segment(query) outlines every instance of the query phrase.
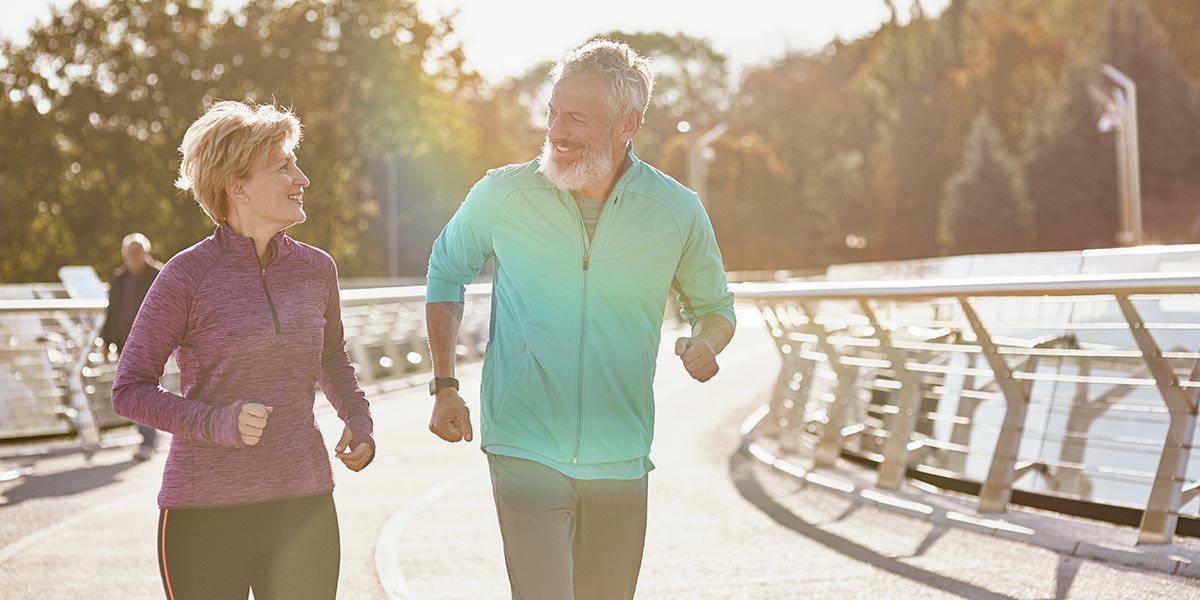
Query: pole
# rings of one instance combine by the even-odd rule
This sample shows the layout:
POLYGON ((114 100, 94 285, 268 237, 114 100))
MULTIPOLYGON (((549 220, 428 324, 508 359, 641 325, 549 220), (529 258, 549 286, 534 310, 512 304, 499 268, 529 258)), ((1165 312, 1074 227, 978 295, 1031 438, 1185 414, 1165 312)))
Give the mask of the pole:
POLYGON ((1139 141, 1137 121, 1137 96, 1136 85, 1132 79, 1106 62, 1101 68, 1104 75, 1122 88, 1118 91, 1113 91, 1118 105, 1118 146, 1123 149, 1123 162, 1126 175, 1122 187, 1122 243, 1129 245, 1140 245, 1143 240, 1141 201, 1139 141))

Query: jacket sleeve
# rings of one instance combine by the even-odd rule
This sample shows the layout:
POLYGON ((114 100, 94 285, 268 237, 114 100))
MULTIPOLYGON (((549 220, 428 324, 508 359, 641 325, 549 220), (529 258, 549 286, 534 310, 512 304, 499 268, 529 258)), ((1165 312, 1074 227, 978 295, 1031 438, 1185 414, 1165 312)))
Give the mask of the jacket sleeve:
POLYGON ((681 316, 693 326, 701 318, 710 314, 720 314, 736 326, 734 310, 734 296, 728 289, 722 259, 711 223, 698 198, 693 195, 688 215, 680 221, 683 246, 681 258, 671 285, 681 305, 681 316))
POLYGON ((327 280, 328 297, 324 316, 325 320, 321 367, 321 372, 318 382, 323 393, 336 410, 339 417, 352 431, 353 437, 351 444, 352 449, 363 443, 376 446, 373 436, 373 421, 367 399, 357 380, 355 372, 347 353, 343 322, 341 318, 340 295, 336 266, 330 258, 327 280))
POLYGON ((426 303, 441 302, 463 302, 465 286, 475 280, 486 261, 493 253, 492 236, 503 193, 490 174, 476 183, 434 243, 430 258, 426 281, 426 303))
POLYGON ((152 285, 138 313, 118 364, 113 386, 112 399, 114 411, 121 416, 189 440, 205 440, 229 447, 245 447, 237 430, 237 417, 244 402, 240 401, 220 408, 188 399, 164 389, 160 384, 166 361, 185 339, 192 292, 187 283, 186 268, 169 263, 152 285))

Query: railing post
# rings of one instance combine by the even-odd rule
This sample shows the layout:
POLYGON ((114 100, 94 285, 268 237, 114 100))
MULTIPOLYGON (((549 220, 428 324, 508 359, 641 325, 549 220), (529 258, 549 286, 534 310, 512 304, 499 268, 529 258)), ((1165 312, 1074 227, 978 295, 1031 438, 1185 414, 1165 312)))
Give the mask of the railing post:
MULTIPOLYGON (((1117 295, 1116 300, 1129 326, 1131 332, 1154 379, 1168 411, 1170 420, 1159 463, 1141 524, 1137 544, 1171 544, 1176 529, 1187 467, 1197 420, 1197 407, 1200 397, 1189 398, 1187 393, 1181 388, 1173 370, 1162 354, 1127 295, 1117 295)), ((1200 376, 1200 362, 1193 370, 1192 380, 1200 376)))
POLYGON ((100 316, 96 316, 90 319, 83 317, 81 327, 73 341, 79 352, 74 361, 68 365, 67 382, 67 395, 75 414, 72 420, 80 440, 81 449, 86 457, 90 458, 101 443, 100 431, 88 396, 84 387, 82 371, 88 362, 93 343, 101 329, 100 316))
POLYGON ((814 458, 814 466, 829 466, 834 464, 840 455, 844 442, 842 431, 846 412, 852 397, 857 394, 855 370, 841 363, 839 353, 828 340, 824 328, 816 324, 816 311, 811 304, 801 303, 800 308, 813 326, 811 330, 817 339, 817 350, 825 355, 830 369, 837 375, 838 383, 835 398, 828 408, 826 424, 822 432, 814 458))
POLYGON ((895 417, 884 450, 884 458, 878 470, 876 486, 885 489, 897 489, 905 477, 908 459, 908 446, 916 421, 921 395, 920 381, 906 366, 906 357, 903 351, 893 346, 890 334, 880 323, 868 300, 862 299, 859 303, 863 313, 869 321, 874 331, 874 337, 880 341, 881 349, 891 363, 891 367, 901 385, 899 393, 898 412, 895 417))
POLYGON ((784 402, 795 353, 786 342, 788 331, 778 313, 777 309, 766 302, 760 302, 759 308, 764 320, 781 356, 781 364, 779 373, 768 404, 768 413, 763 425, 763 432, 767 437, 779 438, 782 430, 781 421, 784 417, 784 402))
MULTIPOLYGON (((1004 513, 1011 498, 1015 464, 1028 407, 1029 394, 1027 389, 1014 378, 1012 371, 997 350, 988 331, 966 298, 961 296, 959 302, 989 364, 1006 403, 1006 409, 1000 433, 986 479, 981 490, 977 512, 982 513, 1004 513)), ((1031 360, 1031 365, 1037 364, 1031 360)))

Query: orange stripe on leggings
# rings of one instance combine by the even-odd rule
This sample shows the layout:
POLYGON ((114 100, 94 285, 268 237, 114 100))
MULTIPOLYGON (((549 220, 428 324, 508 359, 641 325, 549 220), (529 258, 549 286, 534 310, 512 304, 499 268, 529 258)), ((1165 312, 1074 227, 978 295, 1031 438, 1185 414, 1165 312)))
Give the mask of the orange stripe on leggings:
POLYGON ((169 578, 167 563, 167 556, 165 547, 167 519, 169 515, 169 509, 163 509, 162 527, 160 534, 160 545, 161 561, 164 581, 166 585, 168 600, 174 600, 174 597, 169 578))

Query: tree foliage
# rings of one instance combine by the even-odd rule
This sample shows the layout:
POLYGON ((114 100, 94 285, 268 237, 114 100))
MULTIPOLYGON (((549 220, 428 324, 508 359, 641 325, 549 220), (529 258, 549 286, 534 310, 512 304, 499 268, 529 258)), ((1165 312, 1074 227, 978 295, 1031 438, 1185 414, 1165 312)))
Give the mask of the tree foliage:
POLYGON ((77 2, 31 33, 28 46, 4 46, 5 65, 0 72, 5 132, 26 130, 26 135, 7 136, 1 152, 20 158, 1 165, 6 210, 14 211, 14 219, 5 219, 0 278, 52 280, 56 265, 71 262, 105 266, 116 262, 121 236, 138 229, 155 241, 158 256, 168 256, 203 237, 213 227, 187 197, 173 189, 178 145, 187 126, 216 99, 253 99, 292 107, 304 123, 306 140, 297 153, 311 181, 308 223, 296 227, 293 235, 331 250, 348 274, 380 274, 385 259, 377 244, 369 244, 381 203, 380 170, 408 163, 408 195, 445 203, 462 191, 481 137, 468 128, 455 93, 469 77, 461 71, 462 53, 448 42, 449 24, 423 22, 411 2, 300 1, 280 7, 271 0, 253 0, 235 15, 213 15, 211 1, 138 0, 97 5, 77 2), (440 165, 437 178, 423 177, 420 165, 440 165))
MULTIPOLYGON (((1200 223, 1192 207, 1200 193, 1200 112, 1196 99, 1200 77, 1199 4, 1169 0, 951 0, 940 14, 926 14, 917 2, 906 16, 886 0, 893 17, 862 39, 835 41, 817 52, 786 54, 732 76, 729 61, 706 40, 682 34, 610 31, 599 35, 626 41, 653 59, 658 85, 637 143, 638 155, 684 180, 687 141, 675 128, 686 119, 698 133, 724 122, 729 130, 711 146, 707 203, 730 269, 816 268, 838 262, 919 257, 948 253, 1088 248, 1114 245, 1117 222, 1114 138, 1097 130, 1100 109, 1090 90, 1112 91, 1099 66, 1108 62, 1137 81, 1146 238, 1153 242, 1200 242, 1200 223)), ((532 159, 542 141, 552 55, 521 76, 491 85, 467 70, 450 21, 424 21, 411 0, 252 0, 232 14, 213 14, 213 0, 134 0, 93 5, 83 1, 58 11, 22 45, 0 44, 0 281, 52 280, 59 264, 113 265, 121 235, 137 229, 150 236, 163 259, 212 230, 199 208, 172 187, 183 130, 214 100, 251 98, 291 106, 306 125, 299 161, 311 178, 309 218, 293 235, 331 250, 345 275, 421 274, 431 241, 470 186, 488 168, 532 159)))

